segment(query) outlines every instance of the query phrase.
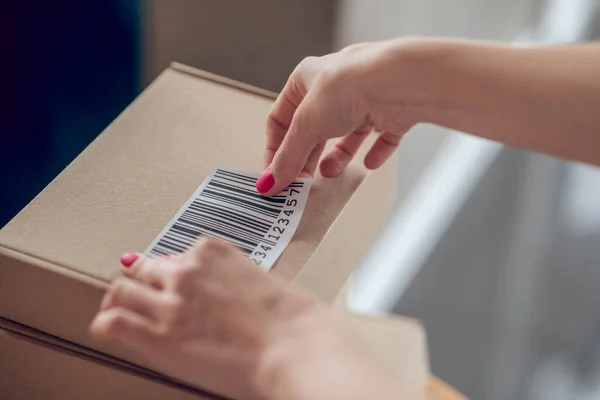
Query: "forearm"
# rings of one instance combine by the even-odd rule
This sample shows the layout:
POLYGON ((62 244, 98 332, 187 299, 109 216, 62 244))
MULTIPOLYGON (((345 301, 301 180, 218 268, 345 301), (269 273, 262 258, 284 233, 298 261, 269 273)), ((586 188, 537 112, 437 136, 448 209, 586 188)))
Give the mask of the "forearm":
POLYGON ((538 151, 566 158, 600 165, 600 45, 557 46, 530 48, 520 48, 494 44, 459 41, 426 41, 412 53, 413 61, 427 97, 426 106, 420 112, 421 120, 515 146, 538 151))

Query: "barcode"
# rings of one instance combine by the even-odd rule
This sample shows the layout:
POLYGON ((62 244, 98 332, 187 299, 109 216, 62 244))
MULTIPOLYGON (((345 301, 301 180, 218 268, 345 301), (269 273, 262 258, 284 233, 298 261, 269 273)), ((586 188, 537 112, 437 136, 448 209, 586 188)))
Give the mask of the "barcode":
POLYGON ((172 255, 186 251, 202 236, 218 238, 234 245, 248 257, 260 246, 264 249, 276 248, 281 241, 279 236, 270 233, 284 212, 287 219, 294 211, 289 204, 298 207, 298 200, 290 200, 290 194, 300 193, 305 188, 306 180, 295 180, 287 189, 272 197, 266 197, 259 194, 255 188, 257 177, 235 171, 225 167, 216 167, 210 175, 152 244, 147 253, 153 256, 172 255))

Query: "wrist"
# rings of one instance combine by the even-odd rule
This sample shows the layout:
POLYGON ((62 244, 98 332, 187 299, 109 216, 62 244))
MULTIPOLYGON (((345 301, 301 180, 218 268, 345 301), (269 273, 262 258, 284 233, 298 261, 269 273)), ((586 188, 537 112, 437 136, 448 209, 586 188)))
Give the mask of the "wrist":
POLYGON ((485 84, 485 67, 481 68, 482 49, 490 50, 497 46, 472 42, 464 40, 413 38, 391 40, 383 43, 379 58, 372 64, 372 79, 366 89, 367 103, 373 106, 369 113, 374 116, 375 124, 383 125, 382 129, 387 130, 385 121, 388 121, 390 112, 400 112, 414 124, 422 122, 444 125, 453 118, 458 118, 481 107, 481 84, 485 84))

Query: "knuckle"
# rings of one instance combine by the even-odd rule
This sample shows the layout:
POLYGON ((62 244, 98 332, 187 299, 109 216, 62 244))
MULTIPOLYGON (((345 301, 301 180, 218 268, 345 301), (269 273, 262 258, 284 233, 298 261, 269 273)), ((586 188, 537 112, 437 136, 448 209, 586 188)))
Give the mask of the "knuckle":
POLYGON ((125 293, 127 289, 127 282, 125 278, 119 278, 114 281, 107 293, 107 299, 106 301, 107 305, 111 305, 117 302, 124 297, 125 293))
POLYGON ((222 266, 224 259, 230 258, 232 254, 235 254, 234 247, 220 240, 209 238, 203 238, 182 258, 175 268, 171 269, 169 274, 169 278, 178 290, 196 285, 200 277, 205 278, 210 277, 216 266, 222 266))
POLYGON ((342 64, 336 62, 327 65, 322 71, 319 78, 321 84, 324 89, 328 92, 332 90, 336 90, 337 88, 344 87, 350 82, 352 82, 351 78, 351 70, 347 68, 342 64))
POLYGON ((162 338, 167 338, 173 334, 173 329, 172 324, 167 319, 156 325, 156 333, 157 337, 162 338))
POLYGON ((300 62, 296 68, 297 73, 301 73, 303 72, 316 61, 319 57, 313 56, 308 56, 304 58, 300 61, 300 62))
POLYGON ((364 49, 367 44, 366 43, 358 42, 360 43, 355 43, 348 45, 341 50, 340 52, 343 53, 351 53, 359 51, 363 49, 364 49))
POLYGON ((181 286, 181 285, 189 282, 189 280, 200 272, 200 266, 197 264, 188 263, 181 265, 177 268, 172 270, 171 275, 173 281, 181 286))
POLYGON ((165 301, 163 311, 164 311, 160 324, 163 328, 165 334, 171 333, 185 318, 185 311, 183 306, 183 302, 177 298, 172 298, 165 301))
POLYGON ((105 328, 106 332, 112 336, 117 336, 121 334, 125 331, 127 323, 125 316, 118 310, 115 310, 109 315, 107 319, 105 328))
POLYGON ((116 294, 121 294, 125 291, 127 286, 128 286, 128 282, 126 278, 120 277, 113 282, 112 289, 115 295, 116 294))
POLYGON ((186 315, 184 308, 175 301, 171 303, 165 303, 162 314, 156 326, 158 335, 164 337, 171 337, 176 335, 178 331, 181 331, 182 326, 184 326, 187 318, 190 316, 186 315))
POLYGON ((182 299, 176 296, 166 296, 163 301, 164 308, 166 315, 171 316, 179 316, 183 311, 184 307, 184 303, 182 299))

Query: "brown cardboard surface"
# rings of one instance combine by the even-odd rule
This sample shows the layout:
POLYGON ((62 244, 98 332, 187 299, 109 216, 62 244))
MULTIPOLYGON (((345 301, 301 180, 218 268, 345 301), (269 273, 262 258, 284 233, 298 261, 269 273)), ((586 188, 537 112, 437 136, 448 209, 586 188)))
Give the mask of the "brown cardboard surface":
POLYGON ((367 347, 370 352, 374 355, 384 364, 400 379, 419 385, 425 385, 428 379, 429 365, 425 330, 419 321, 409 318, 389 315, 385 316, 374 316, 364 315, 351 311, 347 308, 348 290, 352 278, 349 278, 339 292, 331 306, 332 310, 367 347))
MULTIPOLYGON (((72 342, 143 365, 144 361, 116 346, 95 343, 87 336, 87 326, 96 312, 102 295, 109 282, 119 275, 118 257, 125 251, 143 251, 202 181, 214 164, 224 164, 243 170, 260 172, 265 120, 274 95, 269 92, 176 64, 166 71, 129 107, 60 175, 0 232, 0 316, 72 342)), ((395 194, 393 161, 374 173, 367 174, 358 156, 346 173, 335 179, 315 178, 303 219, 292 241, 272 270, 308 290, 326 302, 331 303, 382 224, 395 194)))
MULTIPOLYGON (((428 376, 426 349, 423 329, 417 322, 410 319, 397 317, 393 318, 388 317, 384 318, 355 315, 336 307, 333 312, 363 346, 378 361, 395 377, 413 388, 424 390, 428 376)), ((72 357, 86 361, 79 367, 85 369, 88 362, 112 368, 130 375, 137 376, 153 382, 158 382, 187 393, 211 397, 215 395, 200 392, 156 372, 88 348, 11 321, 0 318, 0 354, 2 354, 2 368, 10 369, 11 374, 0 374, 0 394, 4 385, 14 385, 19 382, 29 382, 37 387, 28 368, 36 362, 36 358, 29 357, 27 352, 22 353, 20 357, 12 356, 17 350, 8 351, 8 344, 2 342, 2 333, 18 339, 46 347, 69 357, 59 356, 38 349, 37 353, 45 353, 42 357, 50 356, 59 358, 59 362, 64 362, 68 365, 74 362, 72 357)), ((69 376, 71 370, 67 367, 61 379, 68 380, 77 376, 69 376)), ((60 390, 65 390, 62 385, 60 390)))
MULTIPOLYGON (((192 399, 216 399, 211 395, 203 395, 190 389, 156 379, 147 375, 147 371, 139 372, 112 363, 115 359, 110 360, 96 359, 81 351, 75 351, 63 348, 50 341, 9 331, 0 328, 0 353, 2 357, 0 364, 0 398, 13 400, 42 398, 50 400, 57 399, 130 399, 134 398, 183 400, 192 399)), ((427 383, 427 398, 434 400, 455 400, 466 398, 436 378, 428 378, 427 383)), ((420 344, 418 337, 407 337, 407 330, 405 326, 391 342, 393 351, 398 345, 407 349, 420 344)), ((406 358, 402 358, 401 363, 394 366, 404 365, 412 375, 415 368, 408 363, 406 358)), ((388 350, 386 357, 397 352, 388 350)))
POLYGON ((425 385, 428 378, 428 362, 424 330, 419 322, 411 319, 391 316, 385 317, 378 317, 363 315, 357 315, 344 310, 336 310, 336 314, 354 335, 364 344, 365 348, 389 370, 401 382, 408 382, 413 385, 425 385))
POLYGON ((166 399, 179 400, 219 399, 214 396, 206 396, 182 386, 171 385, 166 383, 115 365, 88 357, 80 353, 68 351, 44 342, 0 329, 0 353, 2 357, 0 364, 0 398, 9 400, 42 399, 52 400, 75 399, 116 399, 153 399, 162 400, 166 399))
MULTIPOLYGON (((219 397, 192 388, 155 372, 104 354, 10 321, 0 318, 0 353, 2 357, 0 364, 0 399, 37 398, 39 393, 47 393, 45 399, 79 395, 71 398, 105 398, 110 395, 125 399, 134 394, 145 397, 147 393, 156 393, 148 398, 162 398, 156 396, 168 396, 173 399, 203 398, 212 399, 219 397)), ((371 354, 387 368, 398 381, 406 384, 416 392, 424 392, 427 381, 427 365, 423 331, 419 324, 409 319, 401 318, 379 318, 353 315, 339 308, 336 313, 340 319, 371 354)))

